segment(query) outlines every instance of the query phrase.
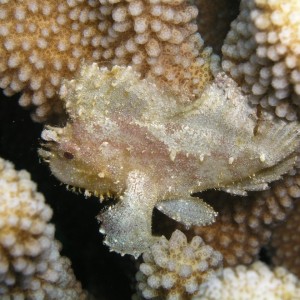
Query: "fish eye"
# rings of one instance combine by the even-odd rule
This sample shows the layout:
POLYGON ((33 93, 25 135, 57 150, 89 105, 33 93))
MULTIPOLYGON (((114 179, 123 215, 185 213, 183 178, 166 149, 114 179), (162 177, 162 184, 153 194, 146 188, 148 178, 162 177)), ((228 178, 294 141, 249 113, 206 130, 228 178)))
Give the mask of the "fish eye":
POLYGON ((74 155, 72 153, 68 152, 64 152, 64 154, 63 154, 66 159, 70 160, 74 158, 74 155))

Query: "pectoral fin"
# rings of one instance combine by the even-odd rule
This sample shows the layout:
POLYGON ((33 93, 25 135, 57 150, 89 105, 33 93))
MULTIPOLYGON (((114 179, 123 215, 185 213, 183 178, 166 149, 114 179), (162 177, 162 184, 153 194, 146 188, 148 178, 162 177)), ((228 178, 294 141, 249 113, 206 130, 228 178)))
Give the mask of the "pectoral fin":
POLYGON ((156 208, 169 217, 189 227, 193 225, 201 226, 208 225, 214 222, 217 215, 213 208, 202 200, 202 199, 190 197, 191 198, 185 199, 166 200, 157 203, 156 208))
POLYGON ((142 253, 146 251, 150 246, 156 242, 158 238, 152 235, 151 230, 152 212, 156 201, 156 197, 155 193, 151 194, 147 191, 152 190, 151 186, 151 182, 147 176, 143 173, 138 171, 133 171, 129 173, 127 181, 127 188, 124 195, 116 205, 103 212, 98 216, 98 220, 102 223, 100 228, 100 232, 106 235, 104 243, 109 246, 111 250, 123 254, 131 254, 136 258, 142 253))

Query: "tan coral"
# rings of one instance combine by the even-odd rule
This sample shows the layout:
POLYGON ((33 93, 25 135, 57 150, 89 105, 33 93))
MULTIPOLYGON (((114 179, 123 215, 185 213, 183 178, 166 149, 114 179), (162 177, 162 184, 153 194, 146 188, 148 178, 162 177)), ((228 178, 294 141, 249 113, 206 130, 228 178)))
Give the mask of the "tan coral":
POLYGON ((209 226, 197 227, 199 226, 194 227, 189 235, 200 235, 206 243, 222 253, 224 260, 224 266, 235 266, 239 264, 250 264, 257 258, 261 247, 269 241, 271 233, 269 229, 259 223, 259 227, 255 222, 261 219, 254 215, 253 214, 252 202, 245 198, 243 199, 236 197, 229 198, 223 195, 211 202, 210 202, 217 211, 219 211, 219 215, 215 223, 209 226), (255 231, 248 225, 251 225, 251 219, 256 226, 255 231))
POLYGON ((19 172, 15 171, 12 164, 0 158, 0 270, 0 295, 1 299, 62 299, 70 300, 79 299, 85 299, 86 296, 81 289, 80 283, 77 282, 70 265, 70 261, 65 257, 61 257, 59 253, 60 245, 54 238, 54 226, 48 222, 52 215, 52 210, 45 202, 43 195, 36 191, 36 184, 30 180, 30 174, 23 170, 19 172))
MULTIPOLYGON (((203 197, 205 200, 210 199, 209 202, 219 214, 215 223, 209 226, 192 228, 191 235, 200 235, 206 243, 210 245, 223 254, 225 266, 235 266, 239 264, 250 264, 257 258, 261 248, 269 244, 273 230, 277 231, 276 227, 288 218, 289 221, 289 215, 294 208, 294 204, 300 197, 300 188, 299 159, 297 159, 294 169, 292 170, 281 179, 270 184, 270 189, 261 192, 253 193, 249 196, 240 198, 214 192, 208 194, 203 197)), ((288 266, 283 263, 283 259, 279 259, 276 265, 281 265, 288 266)), ((279 234, 276 239, 279 245, 279 234)), ((293 247, 290 243, 287 247, 293 247)), ((288 264, 292 266, 292 261, 288 264)), ((280 225, 284 228, 286 225, 280 225)))
POLYGON ((99 2, 95 0, 85 1, 81 0, 63 1, 58 2, 53 0, 44 1, 40 0, 9 0, 0 0, 0 86, 8 96, 18 92, 23 92, 19 102, 23 107, 35 106, 34 120, 43 121, 52 115, 62 113, 62 105, 58 98, 57 94, 62 78, 71 78, 83 58, 88 61, 98 61, 101 56, 101 49, 97 44, 100 34, 97 27, 99 22, 99 2))
POLYGON ((195 20, 198 11, 196 7, 188 4, 186 0, 171 1, 161 0, 157 1, 135 0, 100 0, 101 5, 100 9, 102 16, 102 20, 99 25, 102 36, 99 40, 99 45, 105 49, 102 58, 109 61, 114 65, 131 65, 145 77, 154 77, 157 83, 165 83, 172 86, 176 91, 185 92, 190 96, 199 95, 208 82, 213 79, 213 75, 218 69, 217 56, 211 56, 211 49, 203 49, 203 41, 197 31, 195 20))
POLYGON ((149 250, 143 254, 143 262, 140 266, 139 271, 136 276, 138 282, 137 287, 141 292, 145 299, 165 299, 169 300, 174 299, 191 299, 191 297, 198 289, 199 284, 209 279, 215 271, 221 268, 222 264, 222 257, 220 253, 204 243, 201 237, 197 236, 192 239, 190 243, 188 243, 185 235, 177 229, 172 235, 169 241, 162 236, 157 244, 153 245, 149 250))
POLYGON ((206 243, 222 253, 225 266, 235 266, 238 264, 250 264, 257 258, 261 248, 269 243, 272 232, 272 228, 285 220, 294 207, 294 201, 300 197, 300 175, 291 170, 291 174, 285 175, 282 180, 272 183, 270 189, 265 191, 253 194, 246 198, 230 197, 223 194, 219 195, 214 193, 203 198, 206 199, 215 199, 209 202, 219 214, 215 223, 209 226, 193 228, 191 235, 200 235, 206 243))
POLYGON ((235 19, 238 14, 239 2, 238 0, 233 0, 229 1, 225 0, 192 0, 189 1, 196 5, 199 11, 197 18, 198 31, 201 35, 206 45, 213 47, 215 53, 221 54, 221 48, 223 44, 225 38, 230 28, 230 23, 235 19))
POLYGON ((251 210, 256 213, 252 217, 252 228, 256 233, 261 232, 263 226, 271 232, 271 240, 267 245, 271 251, 273 263, 277 266, 283 266, 298 275, 300 274, 300 261, 298 260, 300 241, 295 233, 297 229, 296 221, 297 217, 297 211, 299 211, 300 185, 300 176, 299 159, 298 159, 294 169, 292 170, 280 180, 272 183, 270 189, 261 193, 254 195, 253 209, 251 210))
POLYGON ((286 222, 274 229, 270 246, 270 250, 272 262, 275 266, 283 266, 295 274, 300 278, 300 231, 299 233, 300 225, 300 198, 295 203, 295 208, 289 216, 286 222))
POLYGON ((300 36, 299 34, 300 22, 299 16, 300 12, 300 2, 296 0, 285 1, 281 0, 267 1, 269 0, 241 0, 241 11, 238 17, 231 25, 231 30, 227 36, 222 50, 224 57, 222 65, 224 70, 230 74, 243 87, 244 91, 250 94, 250 98, 253 103, 259 104, 263 107, 275 110, 276 115, 291 120, 295 120, 299 112, 300 96, 300 36))
POLYGON ((199 289, 198 296, 192 297, 192 300, 239 300, 244 299, 259 300, 263 299, 282 300, 300 300, 300 282, 298 278, 282 267, 278 267, 273 270, 263 263, 258 261, 248 267, 241 265, 234 268, 226 268, 222 270, 214 277, 210 280, 202 284, 199 289))

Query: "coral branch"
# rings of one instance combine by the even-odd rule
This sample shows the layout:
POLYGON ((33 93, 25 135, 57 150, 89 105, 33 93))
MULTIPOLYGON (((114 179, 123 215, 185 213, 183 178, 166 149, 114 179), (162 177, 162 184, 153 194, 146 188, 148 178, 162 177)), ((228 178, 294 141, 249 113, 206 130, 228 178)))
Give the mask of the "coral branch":
POLYGON ((213 278, 209 281, 202 284, 200 287, 198 296, 191 298, 194 300, 199 300, 203 299, 208 300, 235 300, 246 299, 259 300, 263 298, 277 300, 291 300, 299 298, 300 290, 300 284, 299 280, 285 269, 281 267, 278 267, 271 271, 268 266, 260 262, 257 262, 248 267, 246 267, 241 265, 234 268, 226 268, 219 272, 218 276, 213 278))
POLYGON ((190 299, 198 290, 199 285, 204 282, 211 279, 215 272, 221 269, 222 265, 222 255, 211 247, 205 244, 200 236, 195 236, 189 244, 185 235, 177 229, 172 235, 169 241, 163 236, 148 251, 143 254, 143 262, 140 266, 136 278, 138 282, 137 287, 145 299, 190 299))
POLYGON ((277 116, 290 120, 294 120, 298 118, 300 98, 300 49, 299 45, 300 41, 299 31, 300 21, 299 17, 300 11, 300 2, 297 0, 291 0, 287 2, 280 0, 271 1, 265 0, 242 0, 240 9, 241 11, 238 17, 231 25, 231 30, 228 34, 223 46, 222 51, 224 56, 222 64, 224 70, 230 74, 242 87, 244 91, 250 94, 250 98, 253 103, 262 105, 262 107, 274 110, 277 116))
POLYGON ((30 174, 25 171, 15 171, 12 164, 0 158, 0 273, 0 294, 2 299, 54 299, 62 298, 67 300, 82 299, 86 299, 86 295, 81 289, 80 283, 76 280, 70 265, 70 261, 65 257, 60 256, 59 252, 60 248, 60 243, 54 239, 54 226, 48 222, 52 215, 52 211, 48 205, 46 205, 43 195, 36 191, 36 184, 30 180, 30 174))

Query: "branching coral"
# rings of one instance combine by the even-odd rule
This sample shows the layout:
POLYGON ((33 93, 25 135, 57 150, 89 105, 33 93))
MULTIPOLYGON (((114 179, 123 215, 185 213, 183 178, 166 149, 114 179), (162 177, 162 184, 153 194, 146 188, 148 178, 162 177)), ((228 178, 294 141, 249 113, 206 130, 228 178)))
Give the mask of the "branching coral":
POLYGON ((207 83, 211 80, 218 69, 218 58, 211 55, 211 49, 203 49, 203 41, 197 33, 197 25, 193 22, 198 13, 195 6, 187 5, 186 1, 160 1, 153 3, 149 1, 101 1, 93 0, 85 1, 81 0, 63 1, 59 4, 55 1, 28 0, 24 1, 16 0, 7 1, 1 0, 0 5, 0 86, 8 96, 18 92, 23 92, 19 102, 23 106, 37 106, 33 116, 34 120, 43 121, 50 118, 51 114, 62 114, 62 105, 57 95, 62 78, 71 78, 78 69, 81 60, 88 62, 96 61, 109 64, 132 65, 145 76, 155 78, 157 82, 164 82, 181 92, 185 91, 190 96, 199 95, 207 83))
POLYGON ((189 236, 200 235, 204 241, 222 253, 225 266, 235 266, 238 264, 249 264, 256 260, 262 247, 268 245, 274 227, 285 219, 294 207, 295 198, 299 197, 299 188, 297 184, 297 176, 286 175, 283 180, 272 183, 270 189, 260 193, 256 193, 246 198, 234 197, 230 197, 223 194, 211 193, 204 195, 204 199, 210 199, 209 204, 213 206, 215 210, 219 212, 216 222, 208 226, 195 226, 188 234, 189 236))
POLYGON ((211 247, 205 244, 200 236, 195 236, 189 244, 185 235, 177 229, 172 235, 169 241, 162 236, 157 243, 152 246, 148 251, 143 254, 143 263, 139 266, 139 271, 136 276, 138 282, 137 286, 145 299, 165 299, 169 300, 174 299, 191 299, 192 295, 197 292, 201 283, 210 279, 215 270, 219 270, 222 265, 222 255, 211 247))
POLYGON ((248 264, 257 259, 261 247, 269 243, 273 228, 281 222, 285 220, 294 207, 294 203, 300 196, 300 190, 299 185, 300 183, 298 171, 291 171, 291 173, 284 176, 282 180, 274 182, 270 185, 270 189, 259 193, 255 193, 246 198, 229 197, 225 195, 213 193, 204 196, 205 199, 212 199, 209 202, 219 214, 216 220, 212 225, 199 227, 194 227, 191 232, 192 235, 200 235, 204 241, 222 253, 224 257, 224 265, 234 266, 238 264, 248 264))
POLYGON ((62 104, 58 98, 57 93, 63 78, 71 78, 82 60, 93 61, 99 60, 101 56, 101 50, 96 42, 101 34, 98 29, 99 19, 99 2, 95 0, 85 1, 81 0, 63 1, 59 2, 52 0, 45 1, 35 0, 12 0, 8 1, 2 0, 0 4, 0 85, 7 96, 19 92, 23 93, 19 101, 22 106, 35 106, 34 119, 40 121, 44 120, 54 113, 62 114, 62 104))
POLYGON ((277 116, 284 117, 289 120, 295 120, 299 112, 300 94, 300 36, 299 31, 300 21, 299 17, 300 11, 300 2, 296 0, 285 1, 281 0, 267 1, 269 0, 242 0, 239 17, 231 24, 231 30, 228 34, 222 49, 224 57, 222 63, 223 69, 229 73, 242 87, 244 91, 250 94, 250 98, 253 103, 258 104, 265 108, 274 108, 277 116))
POLYGON ((268 266, 260 262, 257 262, 248 267, 240 265, 234 268, 226 268, 219 272, 218 276, 206 282, 201 285, 197 296, 192 298, 194 300, 237 300, 246 299, 259 300, 263 299, 282 300, 295 300, 300 299, 300 281, 292 274, 282 267, 278 267, 271 271, 268 266))
POLYGON ((196 7, 188 4, 186 0, 169 1, 165 0, 152 1, 140 0, 100 0, 101 5, 100 9, 102 16, 102 20, 99 25, 102 36, 99 40, 99 45, 105 49, 102 57, 106 60, 111 60, 113 65, 131 65, 145 77, 155 78, 157 83, 166 83, 180 93, 186 92, 190 96, 200 94, 205 86, 213 77, 211 67, 215 73, 218 64, 215 57, 211 58, 211 49, 203 49, 203 41, 197 31, 195 21, 198 11, 196 7))
POLYGON ((221 252, 224 258, 224 266, 235 266, 239 264, 249 264, 257 259, 261 247, 269 241, 271 234, 271 232, 269 228, 260 223, 261 216, 257 214, 257 210, 254 209, 259 207, 259 211, 266 212, 266 204, 264 203, 260 206, 253 199, 233 197, 229 198, 223 195, 221 195, 209 203, 219 212, 216 222, 209 226, 199 226, 193 227, 189 235, 200 235, 204 241, 215 249, 221 252), (255 229, 250 226, 255 224, 255 229))
POLYGON ((300 253, 300 237, 299 233, 300 215, 300 202, 298 198, 295 203, 295 208, 289 216, 286 222, 274 229, 270 246, 270 250, 273 264, 276 266, 283 266, 295 274, 299 277, 300 275, 300 261, 299 257, 300 253))
POLYGON ((194 237, 189 244, 184 234, 177 230, 173 233, 169 243, 164 237, 147 252, 143 256, 144 263, 140 264, 140 269, 136 276, 138 282, 137 286, 138 290, 142 292, 143 299, 176 299, 211 300, 230 299, 235 300, 246 299, 261 300, 263 295, 266 299, 283 300, 300 299, 300 282, 294 275, 282 267, 277 267, 272 270, 262 262, 258 261, 247 267, 242 265, 231 268, 221 269, 221 254, 205 244, 199 236, 194 237))
POLYGON ((85 299, 86 295, 82 292, 80 284, 76 280, 71 268, 69 260, 65 257, 61 257, 59 253, 60 247, 58 241, 54 240, 54 226, 48 222, 52 215, 52 211, 49 206, 45 204, 43 195, 36 191, 36 184, 31 181, 29 173, 23 170, 19 172, 15 171, 12 164, 0 158, 0 276, 0 293, 1 299, 64 299, 68 300, 81 299, 85 299))
POLYGON ((199 99, 189 102, 166 89, 162 91, 149 81, 141 80, 138 74, 130 68, 115 67, 111 70, 93 65, 89 66, 85 65, 76 79, 67 82, 62 86, 61 95, 65 102, 71 121, 63 128, 48 127, 41 136, 47 141, 47 151, 41 149, 40 154, 49 161, 52 172, 63 182, 101 194, 111 192, 121 199, 118 204, 101 214, 102 227, 101 231, 106 234, 106 242, 114 251, 138 255, 154 242, 151 232, 151 217, 154 206, 172 218, 188 226, 209 224, 214 220, 215 214, 211 208, 202 201, 191 197, 192 193, 214 188, 232 193, 245 195, 247 190, 261 190, 267 188, 267 182, 277 179, 295 164, 295 149, 298 143, 298 124, 271 120, 265 114, 265 120, 257 130, 254 112, 248 105, 234 82, 223 74, 218 75, 214 83, 208 86, 199 99), (269 134, 270 130, 274 131, 274 135, 269 134))

